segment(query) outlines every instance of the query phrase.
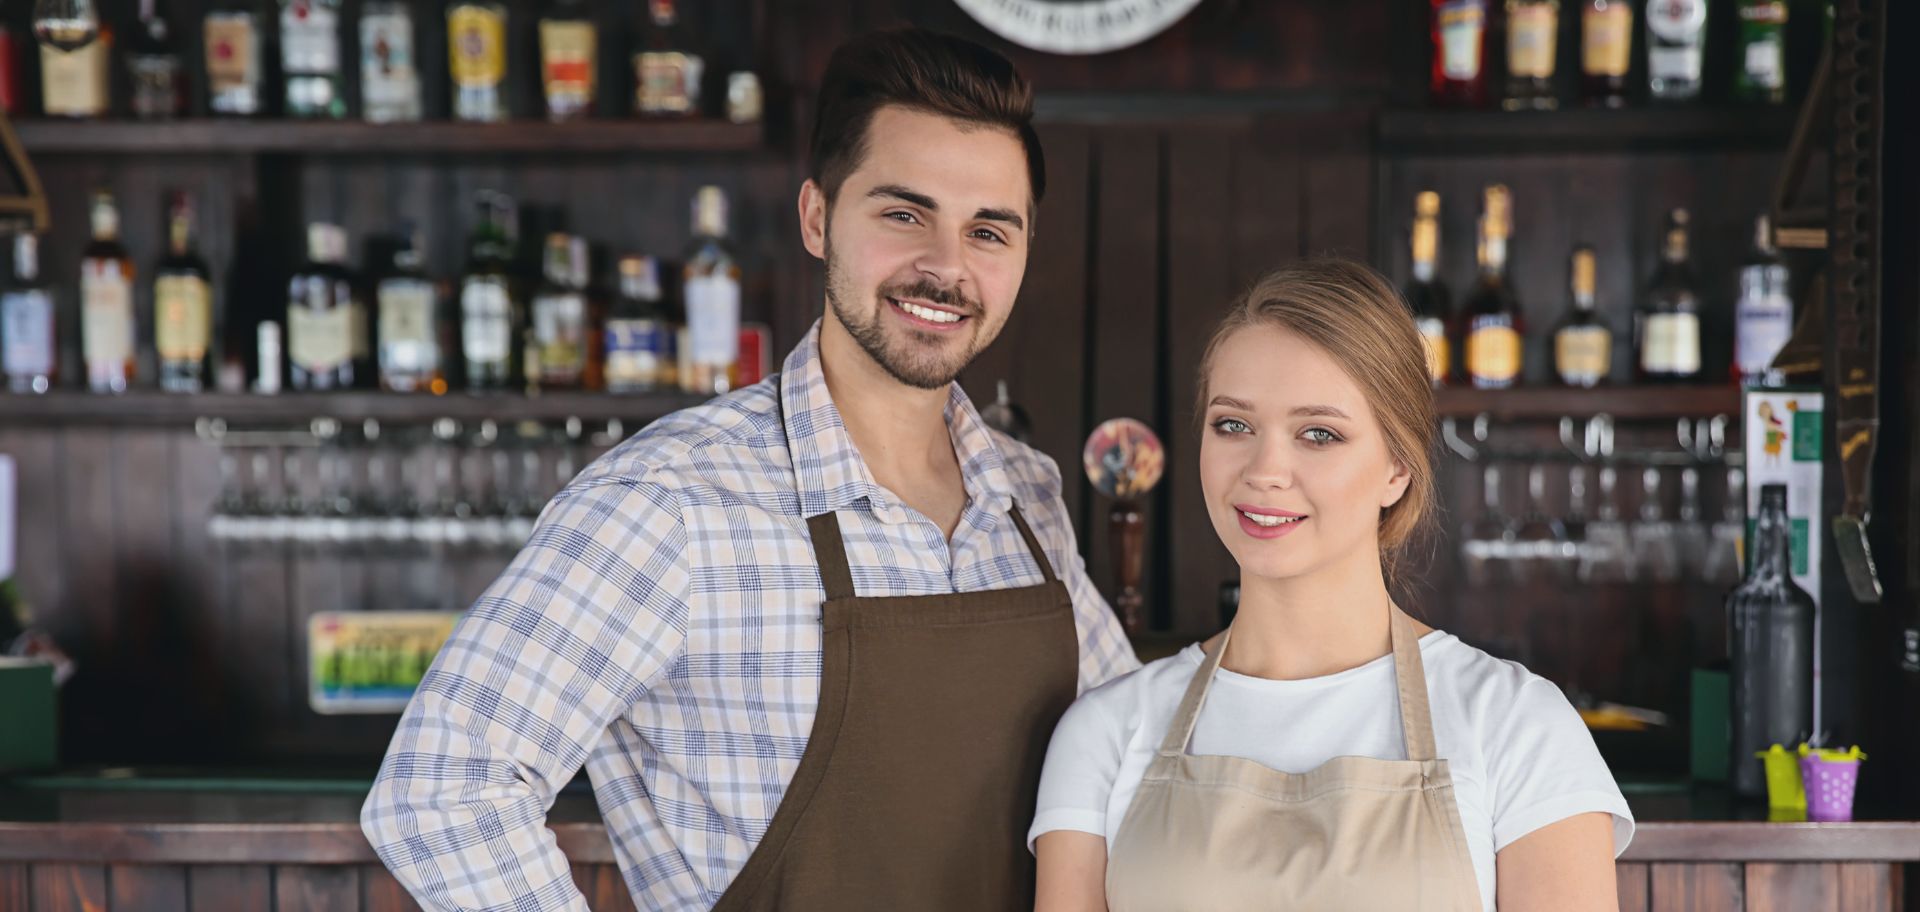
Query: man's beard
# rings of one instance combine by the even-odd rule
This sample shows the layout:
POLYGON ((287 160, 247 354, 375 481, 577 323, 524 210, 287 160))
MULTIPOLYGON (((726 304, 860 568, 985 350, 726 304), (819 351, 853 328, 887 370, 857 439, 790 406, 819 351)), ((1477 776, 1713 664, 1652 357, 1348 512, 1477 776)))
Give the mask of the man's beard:
MULTIPOLYGON (((917 389, 938 390, 953 382, 990 339, 982 340, 979 322, 985 316, 978 302, 966 298, 956 290, 944 289, 923 278, 914 282, 883 285, 876 291, 875 308, 864 317, 849 305, 858 295, 847 284, 828 243, 825 253, 827 300, 834 314, 864 351, 894 379, 917 389), (884 323, 886 316, 881 310, 892 306, 888 298, 924 300, 960 310, 972 325, 972 343, 957 354, 919 350, 908 341, 891 344, 884 323)), ((938 345, 937 336, 907 327, 907 336, 922 336, 932 345, 938 345)))

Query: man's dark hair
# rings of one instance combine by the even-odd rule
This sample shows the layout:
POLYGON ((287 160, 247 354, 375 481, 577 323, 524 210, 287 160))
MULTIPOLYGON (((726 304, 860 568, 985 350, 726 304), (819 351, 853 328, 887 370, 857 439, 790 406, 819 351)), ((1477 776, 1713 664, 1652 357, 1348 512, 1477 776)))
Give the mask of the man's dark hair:
POLYGON ((1019 137, 1025 149, 1034 203, 1042 198, 1045 187, 1045 163, 1039 139, 1032 125, 1033 93, 1030 85, 1004 56, 989 48, 961 38, 917 28, 878 30, 850 41, 835 50, 824 75, 811 139, 811 175, 831 203, 844 181, 866 157, 868 127, 879 108, 893 104, 975 125, 1009 130, 1019 137))

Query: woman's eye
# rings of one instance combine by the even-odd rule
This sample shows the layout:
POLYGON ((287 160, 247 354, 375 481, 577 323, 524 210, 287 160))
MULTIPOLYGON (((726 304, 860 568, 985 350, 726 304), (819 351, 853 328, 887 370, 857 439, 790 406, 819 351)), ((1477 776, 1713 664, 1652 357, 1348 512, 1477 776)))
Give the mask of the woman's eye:
POLYGON ((1234 418, 1223 418, 1215 421, 1213 426, 1217 431, 1227 434, 1238 434, 1250 432, 1250 428, 1245 422, 1234 418))
POLYGON ((1315 444, 1329 444, 1338 442, 1341 438, 1329 429, 1316 427, 1307 429, 1302 434, 1315 444))

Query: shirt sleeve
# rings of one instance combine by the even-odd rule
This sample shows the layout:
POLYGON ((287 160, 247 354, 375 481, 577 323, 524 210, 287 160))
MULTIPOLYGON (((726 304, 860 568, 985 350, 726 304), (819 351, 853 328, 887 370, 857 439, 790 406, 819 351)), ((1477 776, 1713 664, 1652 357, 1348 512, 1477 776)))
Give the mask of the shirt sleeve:
POLYGON ((559 789, 573 777, 610 725, 660 679, 685 642, 686 614, 685 531, 673 496, 657 484, 624 479, 576 486, 549 503, 527 545, 459 622, 424 676, 403 715, 361 815, 362 828, 380 858, 418 903, 428 910, 505 909, 587 909, 545 819, 559 789))
POLYGON ((1579 715, 1557 687, 1545 679, 1528 675, 1508 713, 1496 722, 1485 743, 1491 789, 1494 845, 1495 853, 1540 828, 1582 813, 1603 812, 1612 816, 1615 858, 1628 846, 1634 830, 1633 817, 1611 773, 1579 715))
POLYGON ((1111 687, 1083 696, 1070 706, 1057 725, 1050 742, 1039 785, 1035 816, 1026 841, 1031 852, 1039 836, 1057 830, 1071 830, 1089 833, 1105 838, 1107 809, 1124 755, 1128 734, 1121 715, 1111 712, 1108 706, 1119 694, 1111 687))

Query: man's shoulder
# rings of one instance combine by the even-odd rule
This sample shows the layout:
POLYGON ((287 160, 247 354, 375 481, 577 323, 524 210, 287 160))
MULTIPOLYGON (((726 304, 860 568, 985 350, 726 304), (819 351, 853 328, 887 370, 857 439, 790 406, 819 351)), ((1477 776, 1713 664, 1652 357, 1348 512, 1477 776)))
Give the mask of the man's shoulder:
POLYGON ((671 487, 705 486, 724 490, 762 485, 782 474, 768 471, 791 465, 778 396, 777 377, 766 380, 659 418, 610 450, 579 475, 573 486, 619 483, 654 483, 671 487))
POLYGON ((1029 445, 1016 440, 996 429, 989 428, 988 432, 994 446, 1000 453, 1008 478, 1015 487, 1014 495, 1023 501, 1058 499, 1062 491, 1062 478, 1060 470, 1054 459, 1029 445))

